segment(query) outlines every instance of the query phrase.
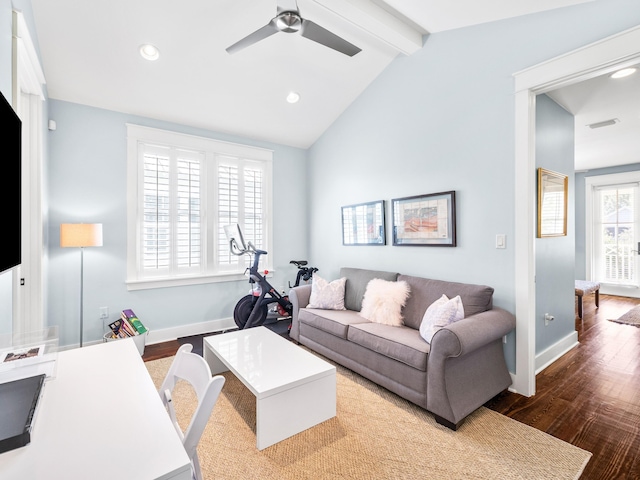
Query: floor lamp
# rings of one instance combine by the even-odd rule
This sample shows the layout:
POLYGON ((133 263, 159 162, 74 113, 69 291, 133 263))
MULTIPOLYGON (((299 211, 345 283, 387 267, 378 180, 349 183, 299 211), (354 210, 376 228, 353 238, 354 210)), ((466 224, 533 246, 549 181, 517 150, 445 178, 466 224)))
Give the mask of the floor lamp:
POLYGON ((97 247, 103 245, 102 232, 102 224, 61 224, 60 229, 60 246, 64 248, 67 247, 73 247, 80 248, 81 255, 80 274, 80 347, 83 347, 83 252, 85 247, 97 247))

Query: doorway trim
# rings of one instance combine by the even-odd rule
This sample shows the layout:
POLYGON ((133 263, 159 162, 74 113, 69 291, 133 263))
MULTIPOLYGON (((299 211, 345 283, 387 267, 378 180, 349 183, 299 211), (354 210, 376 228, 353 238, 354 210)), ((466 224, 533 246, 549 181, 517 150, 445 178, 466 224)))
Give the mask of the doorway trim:
POLYGON ((535 205, 536 198, 535 139, 535 119, 536 95, 615 71, 640 62, 640 27, 634 27, 514 74, 515 84, 515 191, 515 249, 516 370, 511 389, 526 396, 535 395, 535 340, 536 336, 535 307, 535 228, 536 224, 535 205))
POLYGON ((22 263, 12 270, 12 331, 14 338, 27 333, 40 331, 45 327, 44 310, 44 235, 42 197, 43 181, 43 113, 45 97, 44 93, 45 77, 23 15, 19 10, 12 10, 12 88, 13 106, 22 121, 22 263))

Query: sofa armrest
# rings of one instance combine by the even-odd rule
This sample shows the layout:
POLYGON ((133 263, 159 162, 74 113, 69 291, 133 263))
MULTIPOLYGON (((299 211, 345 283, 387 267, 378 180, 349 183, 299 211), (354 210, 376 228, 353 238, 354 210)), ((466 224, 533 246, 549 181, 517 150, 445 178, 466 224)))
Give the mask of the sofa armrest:
POLYGON ((290 289, 289 294, 289 299, 292 304, 292 322, 289 334, 290 337, 297 342, 299 341, 299 321, 298 317, 299 309, 304 308, 309 304, 310 297, 312 289, 312 284, 306 284, 290 289))
POLYGON ((511 378, 506 365, 501 338, 515 328, 515 318, 511 313, 495 307, 491 310, 476 314, 454 323, 436 332, 432 339, 428 358, 427 379, 427 409, 435 414, 438 422, 455 429, 466 416, 511 384, 511 378))
POLYGON ((511 332, 515 327, 515 317, 510 313, 500 308, 494 307, 493 309, 473 315, 439 330, 434 335, 431 343, 430 356, 457 357, 467 354, 511 332))

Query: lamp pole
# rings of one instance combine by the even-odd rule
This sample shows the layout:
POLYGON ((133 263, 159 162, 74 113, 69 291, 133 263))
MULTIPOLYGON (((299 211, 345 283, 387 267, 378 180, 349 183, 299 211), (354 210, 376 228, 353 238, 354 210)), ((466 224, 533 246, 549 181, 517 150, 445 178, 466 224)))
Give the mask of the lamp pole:
POLYGON ((81 264, 80 287, 80 349, 83 345, 83 282, 83 259, 84 247, 80 247, 81 257, 81 264))

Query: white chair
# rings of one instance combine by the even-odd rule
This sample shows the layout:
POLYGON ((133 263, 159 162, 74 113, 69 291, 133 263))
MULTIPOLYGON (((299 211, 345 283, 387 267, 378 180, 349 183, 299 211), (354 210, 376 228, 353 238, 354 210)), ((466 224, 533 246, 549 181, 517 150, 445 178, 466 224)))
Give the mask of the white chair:
POLYGON ((204 358, 191 352, 193 348, 191 344, 184 344, 179 348, 159 391, 160 395, 188 455, 191 460, 193 477, 197 480, 203 480, 197 453, 197 446, 220 393, 225 382, 225 378, 220 375, 212 377, 210 369, 204 358), (184 433, 178 423, 173 405, 171 393, 179 379, 183 379, 192 385, 198 400, 198 405, 184 433))

